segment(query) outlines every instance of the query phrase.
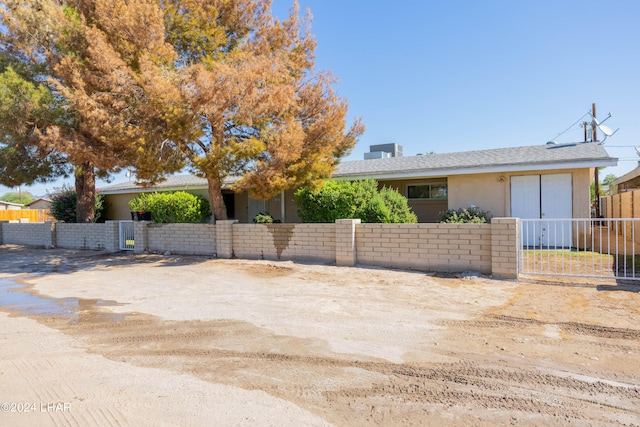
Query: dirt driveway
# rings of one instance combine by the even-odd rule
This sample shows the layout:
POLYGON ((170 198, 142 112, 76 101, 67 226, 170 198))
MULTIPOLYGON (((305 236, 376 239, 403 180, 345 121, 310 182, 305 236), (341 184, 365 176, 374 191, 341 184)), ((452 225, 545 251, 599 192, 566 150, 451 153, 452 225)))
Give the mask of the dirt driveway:
POLYGON ((350 426, 373 425, 640 425, 640 284, 576 280, 563 284, 436 277, 427 273, 280 262, 208 259, 201 257, 106 255, 102 253, 31 249, 0 245, 0 425, 26 426, 183 425, 329 425, 350 426))

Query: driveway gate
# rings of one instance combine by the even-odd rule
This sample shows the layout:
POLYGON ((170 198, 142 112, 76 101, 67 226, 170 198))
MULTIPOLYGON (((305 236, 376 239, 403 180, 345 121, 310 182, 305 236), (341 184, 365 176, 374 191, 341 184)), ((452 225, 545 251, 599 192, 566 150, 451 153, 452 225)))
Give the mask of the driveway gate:
POLYGON ((131 220, 124 220, 119 222, 119 250, 134 250, 134 222, 131 220))
POLYGON ((640 219, 522 219, 520 240, 522 244, 519 255, 519 272, 523 274, 609 278, 640 280, 640 219))

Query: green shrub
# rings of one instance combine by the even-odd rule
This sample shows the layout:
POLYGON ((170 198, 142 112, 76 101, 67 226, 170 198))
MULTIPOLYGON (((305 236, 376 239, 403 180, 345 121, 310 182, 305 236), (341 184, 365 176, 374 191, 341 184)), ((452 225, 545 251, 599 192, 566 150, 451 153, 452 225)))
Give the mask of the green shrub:
POLYGON ((274 222, 273 218, 269 213, 265 212, 260 212, 253 218, 253 222, 257 224, 270 224, 274 222))
POLYGON ((408 204, 407 198, 402 195, 397 191, 390 188, 385 187, 380 191, 380 195, 389 209, 389 215, 385 223, 417 223, 418 221, 417 215, 411 209, 408 204))
MULTIPOLYGON (((77 199, 75 189, 63 184, 63 187, 56 189, 56 192, 48 195, 51 200, 50 214, 58 221, 62 221, 68 223, 76 223, 76 207, 77 199)), ((104 200, 104 196, 98 192, 95 199, 94 214, 94 222, 104 222, 104 215, 107 207, 104 200)))
POLYGON ((327 181, 317 193, 307 189, 301 189, 296 192, 296 203, 298 207, 298 215, 303 222, 310 223, 331 223, 338 219, 360 218, 364 223, 417 223, 417 218, 408 205, 406 198, 393 189, 385 188, 379 191, 377 181, 373 180, 363 181, 327 181))
POLYGON ((451 209, 440 213, 440 223, 475 223, 477 224, 490 222, 491 217, 489 211, 484 211, 476 207, 451 209))
POLYGON ((208 201, 202 197, 197 195, 182 191, 177 192, 153 193, 141 193, 135 198, 129 201, 129 207, 134 212, 150 212, 154 222, 159 223, 193 223, 206 222, 211 215, 210 205, 208 201))
POLYGON ((151 193, 140 193, 138 196, 130 200, 129 200, 128 204, 132 212, 150 212, 150 205, 151 207, 150 200, 151 193))

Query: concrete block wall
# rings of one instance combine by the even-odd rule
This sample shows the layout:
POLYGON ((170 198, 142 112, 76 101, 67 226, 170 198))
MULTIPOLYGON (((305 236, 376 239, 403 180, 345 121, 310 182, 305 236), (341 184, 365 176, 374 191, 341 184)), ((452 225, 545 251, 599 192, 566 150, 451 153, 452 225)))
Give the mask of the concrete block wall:
POLYGON ((60 248, 77 249, 102 250, 109 252, 114 252, 118 250, 118 225, 117 221, 110 221, 106 223, 55 223, 56 242, 55 246, 60 248))
POLYGON ((0 243, 5 244, 12 244, 30 246, 50 247, 55 246, 55 223, 50 222, 38 223, 24 223, 2 222, 0 225, 0 243))
POLYGON ((341 266, 353 266, 357 264, 356 228, 361 224, 361 219, 340 219, 336 221, 335 228, 336 241, 335 244, 336 247, 335 256, 336 265, 341 266))
POLYGON ((304 259, 331 262, 335 261, 336 246, 335 241, 335 224, 233 224, 233 253, 237 258, 258 259, 304 259))
MULTIPOLYGON (((135 253, 142 253, 146 250, 163 253, 167 251, 177 254, 200 255, 215 255, 219 258, 271 259, 276 260, 311 260, 334 263, 343 266, 368 265, 436 271, 457 272, 473 270, 503 278, 518 278, 518 251, 520 247, 520 220, 513 218, 493 218, 491 224, 360 224, 358 220, 339 220, 334 224, 239 224, 234 221, 220 221, 216 224, 154 224, 143 221, 134 221, 135 253)), ((104 224, 29 223, 22 224, 0 223, 0 243, 112 251, 119 250, 118 221, 111 221, 104 224)))
POLYGON ((411 268, 435 271, 456 272, 472 270, 487 274, 491 274, 491 224, 450 224, 420 223, 418 224, 361 224, 356 227, 356 244, 357 262, 361 264, 377 265, 389 267, 411 268))
MULTIPOLYGON (((146 248, 150 251, 164 253, 168 251, 174 254, 205 255, 216 255, 216 226, 212 224, 155 224, 149 223, 147 226, 147 243, 146 248)), ((137 234, 135 237, 136 247, 138 243, 137 234)))
POLYGON ((518 265, 518 250, 522 247, 520 239, 521 234, 520 230, 521 224, 519 219, 515 218, 493 218, 491 225, 491 270, 493 275, 497 277, 511 279, 517 279, 519 270, 518 265))

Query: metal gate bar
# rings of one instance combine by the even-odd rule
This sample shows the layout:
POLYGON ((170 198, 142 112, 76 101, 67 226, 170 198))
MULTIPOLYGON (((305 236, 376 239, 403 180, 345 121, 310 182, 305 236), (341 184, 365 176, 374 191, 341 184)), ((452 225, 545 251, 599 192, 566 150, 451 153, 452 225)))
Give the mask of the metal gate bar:
POLYGON ((124 220, 119 222, 119 250, 134 250, 134 222, 131 220, 124 220))
POLYGON ((525 274, 608 278, 640 280, 640 274, 637 266, 640 262, 640 235, 635 231, 640 225, 640 219, 616 219, 522 219, 520 239, 522 244, 518 258, 520 274, 525 274))

